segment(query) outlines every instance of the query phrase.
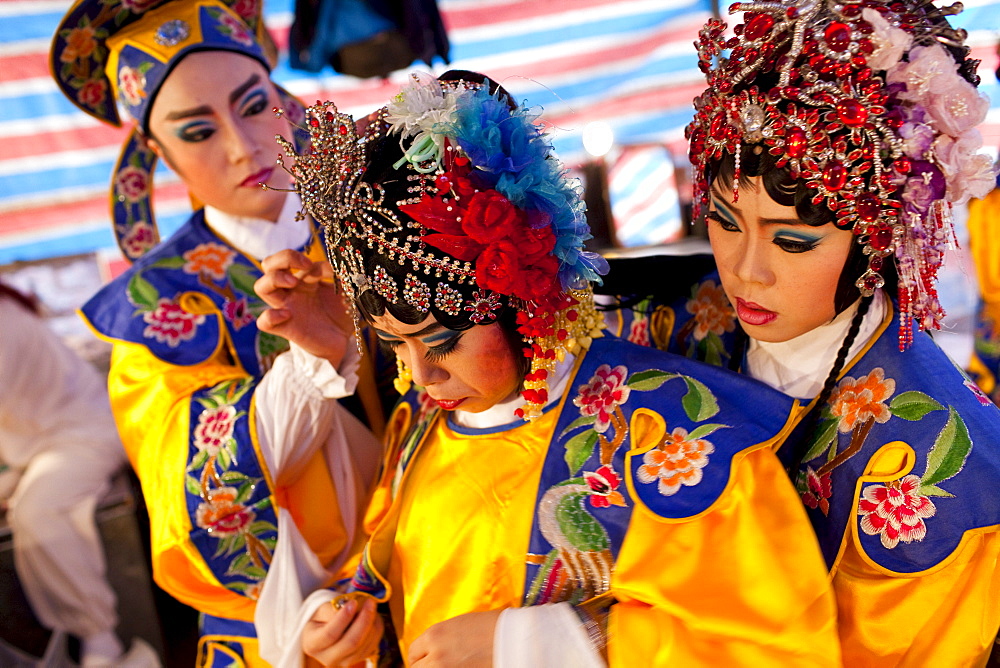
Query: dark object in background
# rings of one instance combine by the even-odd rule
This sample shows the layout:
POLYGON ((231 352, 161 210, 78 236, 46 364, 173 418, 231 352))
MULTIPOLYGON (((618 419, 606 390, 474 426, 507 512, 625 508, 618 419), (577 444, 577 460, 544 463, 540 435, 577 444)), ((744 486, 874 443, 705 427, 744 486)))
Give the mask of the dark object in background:
POLYGON ((409 67, 417 59, 431 66, 435 55, 449 63, 449 44, 445 28, 435 0, 296 0, 294 18, 289 37, 290 67, 318 73, 328 64, 337 72, 360 77, 385 77, 393 71, 409 67))

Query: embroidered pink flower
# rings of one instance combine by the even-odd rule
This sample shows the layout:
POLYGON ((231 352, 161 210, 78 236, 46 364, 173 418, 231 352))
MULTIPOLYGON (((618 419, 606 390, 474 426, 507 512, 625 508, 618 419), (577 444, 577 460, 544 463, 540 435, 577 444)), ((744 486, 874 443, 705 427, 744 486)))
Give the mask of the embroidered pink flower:
POLYGON ((139 105, 147 94, 145 90, 145 76, 134 68, 130 67, 123 67, 119 73, 119 92, 129 107, 133 107, 139 105))
POLYGON ((643 464, 639 466, 637 473, 638 480, 643 483, 658 481, 658 491, 665 496, 673 496, 682 486, 695 486, 702 480, 703 474, 702 470, 708 463, 710 454, 714 452, 714 444, 704 439, 689 439, 687 429, 678 427, 670 434, 666 435, 662 443, 655 448, 645 453, 643 457, 643 464))
POLYGON ((94 38, 95 30, 92 25, 86 25, 71 29, 66 38, 66 45, 60 56, 60 61, 64 63, 72 63, 78 60, 89 58, 93 52, 97 44, 94 38))
POLYGON ((213 242, 206 242, 184 253, 183 257, 186 261, 183 269, 186 273, 195 274, 203 274, 215 280, 223 280, 226 276, 226 272, 236 256, 236 252, 226 246, 213 242))
POLYGON ((883 368, 875 368, 871 373, 857 380, 851 377, 845 377, 833 392, 829 402, 832 415, 840 418, 838 429, 844 433, 850 432, 856 424, 861 424, 872 418, 879 423, 885 423, 890 419, 891 413, 885 403, 895 391, 895 381, 891 378, 884 378, 883 368))
POLYGON ((621 493, 616 491, 622 480, 610 466, 602 466, 595 472, 584 472, 583 476, 593 493, 589 497, 591 505, 598 508, 609 507, 610 505, 625 506, 625 501, 621 493))
POLYGON ((131 165, 130 165, 125 167, 116 174, 115 179, 115 191, 117 195, 124 198, 127 202, 134 203, 139 201, 147 195, 149 185, 148 172, 131 165))
POLYGON ((255 18, 257 14, 258 2, 257 0, 239 0, 230 6, 234 12, 243 19, 246 20, 255 18))
POLYGON ((696 324, 693 334, 696 340, 701 341, 710 333, 721 335, 726 332, 732 332, 735 327, 735 314, 721 286, 717 286, 714 281, 706 281, 699 286, 694 297, 687 302, 686 308, 688 312, 693 314, 696 324))
POLYGON ((240 329, 244 326, 256 320, 249 308, 247 297, 241 297, 235 301, 226 301, 223 308, 224 317, 231 322, 236 330, 240 329))
POLYGON ((926 534, 925 519, 935 515, 936 509, 932 501, 927 497, 917 493, 921 483, 920 478, 915 475, 908 475, 900 480, 890 482, 885 485, 871 485, 865 488, 858 507, 858 514, 862 516, 861 529, 868 535, 880 535, 883 546, 891 550, 901 541, 906 543, 922 540, 926 534))
POLYGON ((982 391, 980 387, 974 382, 972 380, 966 379, 963 384, 972 392, 981 405, 986 406, 991 405, 992 401, 986 393, 982 391))
POLYGON ((122 0, 121 3, 122 8, 126 9, 136 14, 143 13, 159 2, 159 0, 122 0))
POLYGON ((155 231, 151 225, 144 221, 139 221, 132 224, 129 228, 127 233, 122 239, 122 247, 128 257, 133 259, 141 256, 158 242, 155 231))
POLYGON ((826 473, 820 477, 811 467, 807 467, 806 476, 807 491, 803 492, 800 496, 807 507, 821 510, 825 516, 829 513, 829 499, 832 494, 831 477, 832 473, 826 473))
POLYGON ((234 535, 246 530, 256 517, 254 511, 241 503, 236 502, 237 490, 232 487, 219 487, 208 492, 208 501, 200 504, 196 510, 195 518, 197 526, 206 530, 216 538, 221 538, 234 535))
POLYGON ((605 433, 609 428, 611 421, 611 416, 617 406, 626 402, 630 393, 630 388, 626 385, 627 367, 619 365, 613 368, 607 364, 602 364, 595 372, 588 384, 579 387, 577 396, 573 401, 583 416, 597 416, 594 428, 599 433, 605 433))
POLYGON ((649 319, 645 317, 637 318, 632 321, 628 335, 627 340, 636 344, 648 347, 652 345, 650 338, 649 325, 649 319))
POLYGON ((236 42, 245 46, 251 46, 253 43, 253 39, 246 25, 239 20, 228 14, 220 14, 219 19, 220 25, 225 29, 221 32, 228 32, 229 36, 236 42))
POLYGON ((107 85, 104 80, 97 79, 93 79, 84 83, 77 92, 77 99, 82 105, 91 106, 95 106, 103 101, 107 90, 107 85))
POLYGON ((195 336, 198 326, 204 323, 206 316, 192 314, 184 310, 173 300, 162 298, 158 301, 156 308, 143 314, 143 319, 147 326, 142 333, 145 338, 154 338, 161 343, 165 342, 172 348, 177 346, 180 342, 190 340, 195 336))
POLYGON ((219 451, 232 438, 237 415, 236 409, 228 404, 215 408, 207 409, 201 412, 198 417, 198 423, 194 431, 194 445, 200 451, 205 451, 211 456, 217 455, 219 451))

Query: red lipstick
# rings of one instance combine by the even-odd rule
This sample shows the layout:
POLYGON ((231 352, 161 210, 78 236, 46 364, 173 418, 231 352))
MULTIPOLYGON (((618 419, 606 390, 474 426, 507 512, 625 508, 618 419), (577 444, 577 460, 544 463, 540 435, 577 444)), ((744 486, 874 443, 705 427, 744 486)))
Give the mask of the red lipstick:
POLYGON ((241 187, 246 187, 259 188, 261 183, 266 183, 273 173, 274 169, 273 167, 268 167, 248 177, 241 183, 241 187))
POLYGON ((465 399, 453 400, 435 399, 436 403, 444 410, 453 410, 466 400, 465 399))
POLYGON ((759 326, 768 324, 776 318, 778 314, 776 312, 768 310, 753 302, 747 302, 740 298, 737 298, 736 310, 739 318, 745 323, 749 325, 759 326))

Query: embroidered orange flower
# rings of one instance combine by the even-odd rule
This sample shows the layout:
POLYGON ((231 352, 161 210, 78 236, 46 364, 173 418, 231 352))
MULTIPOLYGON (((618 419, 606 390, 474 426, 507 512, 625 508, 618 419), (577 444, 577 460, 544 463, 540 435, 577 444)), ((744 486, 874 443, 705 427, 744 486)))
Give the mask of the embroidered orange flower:
POLYGON ((78 60, 89 58, 93 52, 96 46, 96 42, 94 38, 95 30, 91 25, 84 25, 71 30, 66 38, 66 45, 60 56, 60 60, 65 63, 72 63, 78 60))
POLYGON ((724 333, 733 331, 735 327, 735 314, 721 286, 717 286, 712 280, 703 283, 699 286, 693 298, 687 302, 686 307, 688 312, 693 314, 696 324, 693 335, 697 341, 703 340, 710 332, 720 336, 724 333))
POLYGON ((689 439, 687 429, 678 427, 670 434, 666 435, 662 443, 643 455, 643 464, 638 467, 637 477, 641 483, 649 483, 658 481, 658 491, 665 496, 673 496, 682 486, 695 486, 702 480, 702 469, 709 463, 708 455, 714 452, 714 445, 705 439, 689 439))
POLYGON ((886 402, 895 391, 895 381, 891 378, 885 378, 883 368, 875 368, 871 373, 856 380, 851 377, 845 377, 833 392, 829 402, 832 415, 840 418, 838 429, 844 433, 849 432, 857 425, 872 419, 879 423, 886 423, 892 415, 886 402))
POLYGON ((200 504, 196 511, 196 522, 199 527, 205 529, 214 536, 218 538, 234 535, 243 531, 253 522, 256 516, 253 510, 242 504, 236 502, 237 490, 232 487, 220 487, 209 491, 208 496, 208 501, 200 504))
POLYGON ((233 250, 223 245, 213 242, 206 242, 184 253, 183 256, 186 261, 183 269, 186 273, 195 274, 203 274, 215 280, 223 280, 226 276, 226 271, 232 263, 236 254, 233 250))

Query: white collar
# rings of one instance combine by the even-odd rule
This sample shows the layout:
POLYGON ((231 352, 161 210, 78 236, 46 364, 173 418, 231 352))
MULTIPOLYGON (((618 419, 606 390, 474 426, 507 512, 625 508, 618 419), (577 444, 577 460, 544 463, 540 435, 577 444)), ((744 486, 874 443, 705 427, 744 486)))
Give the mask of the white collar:
MULTIPOLYGON (((524 400, 520 393, 516 393, 513 397, 499 403, 484 411, 478 413, 456 410, 451 418, 454 423, 462 427, 477 429, 488 429, 516 422, 521 422, 522 418, 515 416, 515 410, 524 405, 524 400)), ((550 381, 548 391, 549 400, 547 406, 561 399, 571 378, 571 372, 574 367, 576 358, 568 353, 563 361, 557 363, 550 381)))
MULTIPOLYGON (((858 307, 857 302, 829 322, 788 341, 780 342, 763 342, 750 339, 746 360, 746 373, 751 376, 793 397, 810 400, 818 395, 831 369, 858 307)), ((867 344, 883 321, 888 308, 887 298, 882 291, 878 291, 862 321, 861 326, 846 358, 847 363, 867 344)))
POLYGON ((240 251, 253 258, 261 260, 274 253, 289 248, 298 249, 306 244, 312 233, 312 227, 309 219, 296 220, 296 215, 302 206, 297 193, 286 193, 285 200, 277 221, 273 222, 265 219, 235 216, 209 206, 205 206, 205 219, 210 228, 240 251))

